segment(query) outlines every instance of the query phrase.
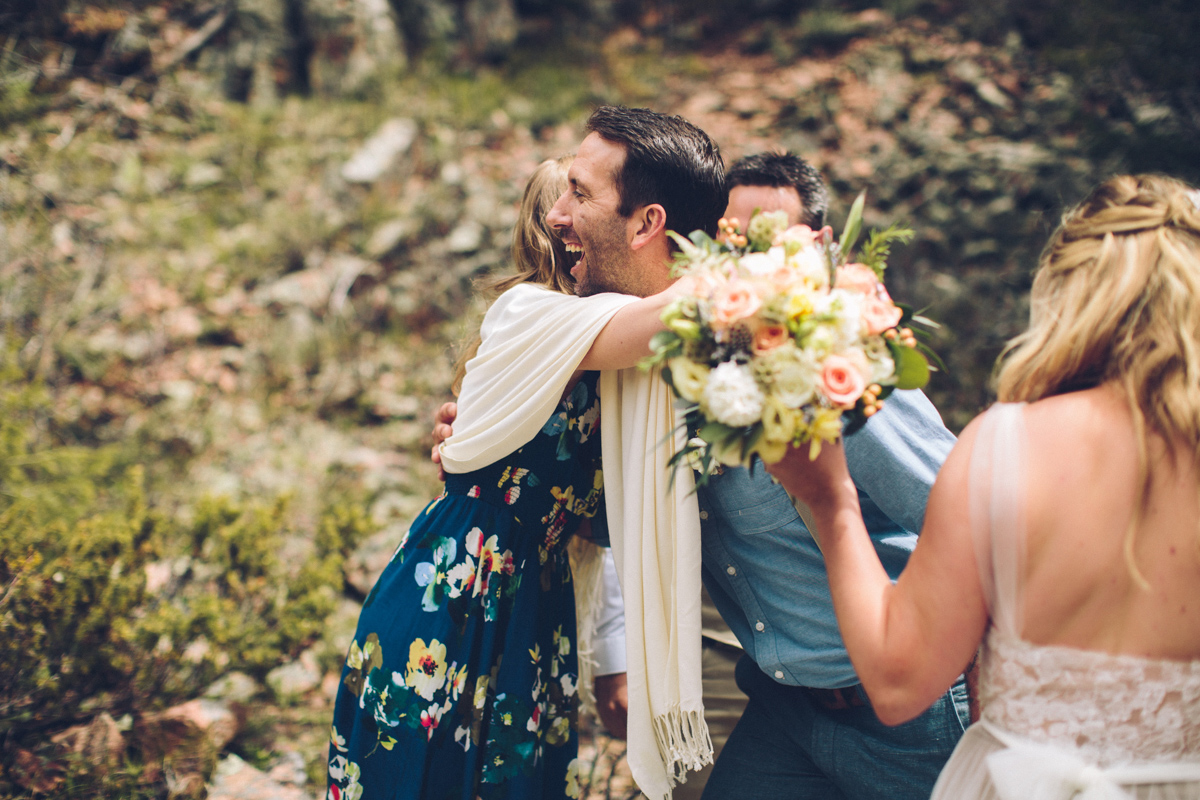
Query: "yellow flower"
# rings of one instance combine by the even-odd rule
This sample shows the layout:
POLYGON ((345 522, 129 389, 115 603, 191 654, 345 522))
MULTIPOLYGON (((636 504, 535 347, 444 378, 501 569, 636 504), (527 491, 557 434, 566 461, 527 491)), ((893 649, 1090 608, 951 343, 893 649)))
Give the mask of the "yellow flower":
POLYGON ((791 442, 796 432, 796 421, 797 413, 790 409, 777 396, 771 395, 766 400, 762 420, 765 441, 774 444, 786 444, 791 442))
POLYGON ((482 709, 486 702, 487 691, 489 680, 489 675, 481 675, 477 677, 474 695, 474 707, 478 709, 482 709))
POLYGON ((773 464, 781 460, 785 455, 790 442, 770 442, 763 440, 754 448, 764 463, 773 464))
POLYGON ((790 320, 795 321, 812 314, 814 310, 813 300, 811 296, 808 292, 798 289, 788 295, 783 310, 790 320))
POLYGON ((670 360, 669 364, 672 382, 676 390, 682 398, 690 402, 699 402, 707 383, 710 370, 706 365, 694 362, 685 357, 678 357, 670 360))
POLYGON ((419 638, 410 645, 410 656, 407 667, 406 685, 426 700, 432 700, 434 693, 444 687, 446 676, 446 646, 434 638, 427 647, 423 639, 419 638))
POLYGON ((819 408, 809 427, 809 432, 812 442, 810 453, 810 458, 815 459, 819 453, 822 442, 835 442, 840 436, 842 431, 841 410, 830 408, 819 408))

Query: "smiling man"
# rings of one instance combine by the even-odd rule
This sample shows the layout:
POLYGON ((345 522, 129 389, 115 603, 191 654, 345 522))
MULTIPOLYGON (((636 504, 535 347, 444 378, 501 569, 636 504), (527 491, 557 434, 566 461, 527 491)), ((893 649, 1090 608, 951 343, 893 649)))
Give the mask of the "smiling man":
POLYGON ((707 135, 683 119, 646 110, 602 106, 589 118, 586 136, 568 173, 569 186, 546 216, 569 247, 583 255, 571 272, 576 279, 576 293, 583 296, 609 291, 645 296, 661 291, 670 283, 671 255, 675 248, 665 230, 675 230, 685 235, 700 228, 712 235, 725 204, 724 169, 719 150, 707 135))

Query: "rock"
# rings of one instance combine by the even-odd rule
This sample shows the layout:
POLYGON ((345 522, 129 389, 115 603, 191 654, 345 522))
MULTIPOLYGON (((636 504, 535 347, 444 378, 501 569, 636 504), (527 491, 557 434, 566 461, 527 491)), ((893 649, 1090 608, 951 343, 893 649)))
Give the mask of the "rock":
POLYGON ((405 118, 393 118, 383 124, 342 167, 341 174, 346 181, 353 183, 371 183, 377 180, 392 168, 397 158, 410 148, 417 134, 417 125, 413 120, 405 118))
POLYGON ((448 250, 453 253, 467 253, 476 251, 482 246, 485 229, 481 224, 473 220, 466 220, 453 229, 446 239, 446 245, 448 250))
POLYGON ((306 765, 304 757, 301 753, 294 751, 289 751, 281 754, 274 762, 266 774, 270 779, 282 784, 289 784, 301 786, 307 783, 306 765))
POLYGON ((120 765, 125 750, 126 743, 118 724, 109 713, 103 712, 86 725, 77 725, 52 737, 53 742, 66 750, 83 757, 90 765, 111 768, 120 765))
POLYGON ((163 711, 146 715, 134 723, 134 737, 147 762, 159 761, 176 765, 176 772, 202 772, 207 760, 219 753, 238 733, 240 726, 238 718, 225 702, 200 697, 163 711))
POLYGON ((372 233, 365 247, 366 254, 372 258, 379 258, 389 253, 419 231, 419 222, 409 218, 397 218, 384 223, 377 227, 372 233))
POLYGON ((166 311, 162 318, 163 328, 170 339, 177 342, 195 340, 203 331, 203 325, 198 312, 190 306, 183 306, 166 311))
POLYGON ((261 690, 261 686, 251 676, 239 671, 233 671, 223 676, 209 686, 204 693, 205 698, 224 702, 245 704, 251 701, 261 690))
POLYGON ((207 788, 207 800, 312 800, 303 790, 295 786, 290 786, 273 779, 266 773, 248 764, 236 755, 230 754, 219 763, 207 788))
POLYGON ((210 162, 196 162, 189 167, 184 178, 184 182, 187 187, 194 189, 207 187, 219 183, 223 178, 223 172, 220 167, 210 162))
POLYGON ((277 698, 284 699, 304 694, 318 687, 321 681, 322 676, 314 650, 310 649, 303 652, 296 661, 273 669, 266 677, 267 683, 277 698))

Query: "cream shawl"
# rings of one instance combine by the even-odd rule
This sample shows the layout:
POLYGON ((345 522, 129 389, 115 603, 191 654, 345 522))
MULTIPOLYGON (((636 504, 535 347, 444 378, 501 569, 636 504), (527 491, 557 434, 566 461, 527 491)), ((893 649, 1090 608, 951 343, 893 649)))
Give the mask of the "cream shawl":
MULTIPOLYGON (((647 796, 656 800, 670 797, 671 786, 712 760, 712 747, 703 717, 700 653, 700 546, 699 519, 690 470, 681 470, 672 488, 667 462, 681 442, 669 388, 658 374, 627 370, 603 373, 600 383, 606 507, 615 560, 622 582, 625 606, 629 697, 629 762, 634 779, 647 796)), ((452 474, 476 470, 512 453, 535 436, 559 402, 565 386, 595 338, 620 307, 638 298, 608 293, 580 299, 528 284, 522 284, 502 294, 485 315, 478 354, 468 362, 452 437, 441 445, 442 465, 452 474)), ((580 609, 580 639, 593 627, 598 569, 587 568, 575 595, 588 606, 580 609)), ((580 684, 586 684, 587 647, 580 654, 580 684)))

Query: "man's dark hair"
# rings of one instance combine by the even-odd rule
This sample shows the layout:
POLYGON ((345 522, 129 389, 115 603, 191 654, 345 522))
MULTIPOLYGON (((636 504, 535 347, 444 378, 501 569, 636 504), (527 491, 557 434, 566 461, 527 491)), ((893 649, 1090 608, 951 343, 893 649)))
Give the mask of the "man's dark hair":
POLYGON ((717 144, 700 129, 678 116, 668 116, 648 109, 603 106, 596 109, 588 120, 587 130, 625 148, 625 161, 614 179, 620 196, 619 215, 627 217, 639 207, 655 203, 662 205, 666 213, 667 228, 686 236, 697 228, 715 236, 718 221, 726 205, 727 195, 724 182, 724 165, 717 144))
POLYGON ((749 186, 792 187, 797 191, 803 207, 803 223, 815 230, 825 225, 829 204, 829 191, 819 172, 810 164, 798 156, 789 152, 781 153, 767 152, 740 158, 732 164, 726 176, 727 187, 731 190, 734 186, 749 186))

